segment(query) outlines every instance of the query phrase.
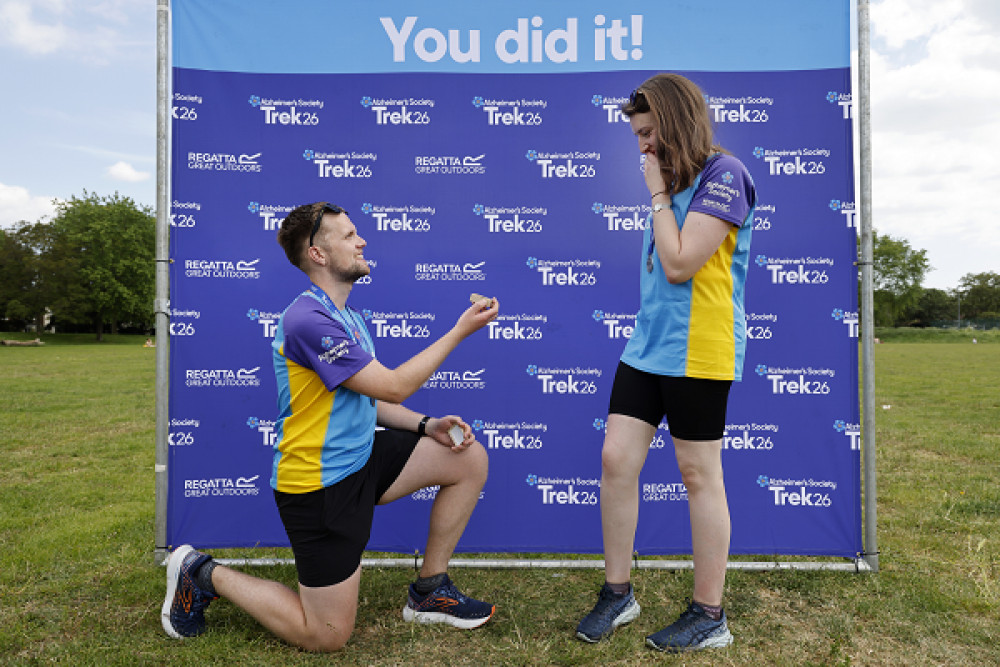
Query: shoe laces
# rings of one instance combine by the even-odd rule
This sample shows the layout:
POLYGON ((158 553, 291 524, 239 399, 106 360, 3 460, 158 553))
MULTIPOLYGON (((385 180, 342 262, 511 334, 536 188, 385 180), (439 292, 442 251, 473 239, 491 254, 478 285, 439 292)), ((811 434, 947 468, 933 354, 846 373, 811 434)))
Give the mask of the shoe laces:
POLYGON ((711 621, 713 620, 703 612, 696 609, 695 603, 691 602, 678 619, 676 623, 678 630, 686 629, 704 620, 711 621))
POLYGON ((196 585, 192 585, 192 594, 191 613, 194 614, 202 611, 214 600, 218 597, 209 594, 196 585))
POLYGON ((453 582, 449 580, 446 584, 434 591, 434 593, 455 599, 462 603, 466 601, 466 596, 457 589, 453 582))
POLYGON ((615 614, 615 603, 624 599, 628 596, 617 596, 609 587, 602 586, 599 595, 596 611, 602 619, 615 614))

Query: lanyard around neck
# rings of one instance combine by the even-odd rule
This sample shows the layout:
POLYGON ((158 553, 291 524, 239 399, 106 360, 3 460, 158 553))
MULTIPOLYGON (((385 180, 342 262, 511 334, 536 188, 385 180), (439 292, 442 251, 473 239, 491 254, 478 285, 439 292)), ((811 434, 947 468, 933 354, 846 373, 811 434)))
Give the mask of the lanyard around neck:
POLYGON ((324 306, 334 319, 343 326, 345 330, 355 343, 368 353, 373 354, 371 350, 367 349, 361 329, 357 321, 357 316, 346 307, 342 312, 325 292, 315 284, 311 284, 308 294, 324 305, 324 306))

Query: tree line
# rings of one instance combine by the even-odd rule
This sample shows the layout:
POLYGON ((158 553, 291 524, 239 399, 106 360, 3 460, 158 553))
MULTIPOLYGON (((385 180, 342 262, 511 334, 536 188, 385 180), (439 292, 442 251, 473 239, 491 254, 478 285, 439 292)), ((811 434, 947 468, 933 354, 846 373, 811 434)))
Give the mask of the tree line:
POLYGON ((925 250, 912 248, 906 240, 873 232, 873 317, 875 326, 928 326, 965 325, 971 322, 995 327, 1000 326, 1000 274, 994 272, 968 273, 961 278, 957 287, 947 290, 922 287, 923 280, 930 267, 925 250))
POLYGON ((131 331, 148 331, 152 327, 155 290, 155 218, 150 207, 137 205, 132 199, 118 195, 101 196, 85 191, 82 196, 55 202, 56 210, 51 220, 35 222, 20 221, 11 229, 0 229, 0 330, 18 330, 33 325, 38 332, 54 326, 57 331, 85 331, 95 333, 100 341, 105 330, 115 334, 123 327, 131 331))
MULTIPOLYGON (((9 230, 0 229, 0 330, 18 330, 32 324, 38 332, 51 325, 62 331, 70 330, 94 332, 100 340, 106 327, 113 334, 123 327, 130 331, 150 331, 153 325, 153 303, 155 296, 155 219, 152 209, 121 195, 101 196, 85 191, 82 196, 56 202, 56 213, 51 220, 31 223, 22 221, 9 230)), ((875 326, 937 326, 959 322, 1000 320, 1000 274, 993 272, 967 273, 954 290, 926 289, 921 285, 930 267, 925 251, 912 248, 907 240, 873 232, 874 320, 875 326)))

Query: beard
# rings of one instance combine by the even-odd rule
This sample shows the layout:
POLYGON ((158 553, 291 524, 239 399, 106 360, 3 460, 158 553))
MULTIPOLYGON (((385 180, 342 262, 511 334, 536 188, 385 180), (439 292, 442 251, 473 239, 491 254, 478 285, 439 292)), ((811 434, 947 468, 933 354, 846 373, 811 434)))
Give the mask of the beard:
POLYGON ((341 281, 353 283, 370 274, 370 268, 365 264, 356 261, 349 267, 339 273, 338 277, 341 281))

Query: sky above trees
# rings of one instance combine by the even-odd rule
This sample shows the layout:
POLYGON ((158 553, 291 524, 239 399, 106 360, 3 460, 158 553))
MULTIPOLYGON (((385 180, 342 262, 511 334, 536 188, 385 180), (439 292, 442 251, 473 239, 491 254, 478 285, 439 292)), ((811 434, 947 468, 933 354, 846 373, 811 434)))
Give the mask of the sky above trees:
MULTIPOLYGON (((1000 5, 996 0, 875 0, 870 3, 873 149, 873 224, 882 233, 907 240, 915 248, 926 249, 929 263, 925 286, 946 289, 956 288, 963 274, 1000 270, 1000 227, 986 217, 1000 186, 1000 81, 1000 5)), ((155 204, 156 96, 155 77, 156 5, 148 0, 0 0, 0 87, 5 93, 4 119, 0 131, 4 155, 0 163, 0 228, 8 228, 19 220, 35 221, 55 213, 53 199, 65 199, 84 190, 102 193, 118 192, 146 206, 155 204)))

